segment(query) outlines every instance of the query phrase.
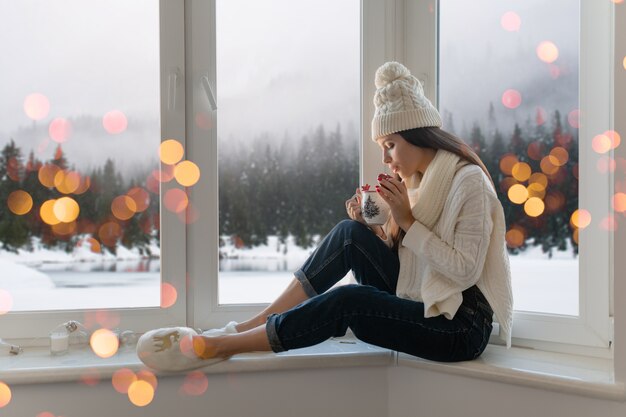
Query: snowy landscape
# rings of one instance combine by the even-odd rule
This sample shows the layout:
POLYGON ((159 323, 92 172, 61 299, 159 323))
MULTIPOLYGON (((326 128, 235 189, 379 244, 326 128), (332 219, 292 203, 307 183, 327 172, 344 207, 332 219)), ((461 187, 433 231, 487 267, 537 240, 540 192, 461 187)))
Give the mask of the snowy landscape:
MULTIPOLYGON (((143 258, 138 252, 119 247, 117 256, 105 251, 101 254, 93 253, 87 245, 80 245, 71 253, 40 248, 32 252, 20 251, 16 253, 0 251, 0 310, 21 311, 68 309, 91 309, 157 306, 160 301, 160 260, 143 258)), ((220 303, 267 303, 272 301, 292 278, 292 274, 315 248, 304 249, 294 245, 291 238, 284 245, 271 235, 267 244, 251 249, 241 249, 229 244, 220 249, 224 258, 220 262, 219 291, 220 303)), ((573 257, 571 251, 555 252, 550 260, 537 246, 521 254, 510 257, 516 310, 529 311, 543 311, 557 314, 578 315, 578 258, 573 257)), ((342 282, 351 282, 350 273, 342 282)), ((154 247, 151 252, 158 254, 158 247, 154 247)))

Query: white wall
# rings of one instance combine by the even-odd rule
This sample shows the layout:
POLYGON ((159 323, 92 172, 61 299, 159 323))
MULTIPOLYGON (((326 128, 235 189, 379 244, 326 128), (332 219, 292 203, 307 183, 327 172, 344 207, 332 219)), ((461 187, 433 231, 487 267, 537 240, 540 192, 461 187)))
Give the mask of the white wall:
POLYGON ((205 394, 195 397, 180 395, 179 390, 183 382, 183 377, 163 377, 159 379, 157 392, 152 403, 145 407, 139 408, 131 404, 126 396, 115 392, 109 380, 92 387, 76 383, 38 384, 12 386, 13 400, 6 408, 0 410, 0 417, 34 417, 43 411, 52 412, 55 416, 72 417, 129 417, 140 416, 161 417, 295 417, 330 417, 334 416, 383 417, 387 415, 387 367, 339 368, 327 370, 314 370, 243 373, 209 375, 209 386, 205 394))

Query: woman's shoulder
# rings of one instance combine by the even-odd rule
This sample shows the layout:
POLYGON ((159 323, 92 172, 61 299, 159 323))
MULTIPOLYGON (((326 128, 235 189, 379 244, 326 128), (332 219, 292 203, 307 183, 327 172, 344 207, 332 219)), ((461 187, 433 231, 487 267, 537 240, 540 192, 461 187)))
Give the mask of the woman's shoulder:
POLYGON ((480 166, 473 164, 466 164, 458 169, 453 179, 451 191, 459 196, 475 196, 481 194, 490 198, 497 198, 497 195, 494 190, 490 179, 485 173, 480 166))

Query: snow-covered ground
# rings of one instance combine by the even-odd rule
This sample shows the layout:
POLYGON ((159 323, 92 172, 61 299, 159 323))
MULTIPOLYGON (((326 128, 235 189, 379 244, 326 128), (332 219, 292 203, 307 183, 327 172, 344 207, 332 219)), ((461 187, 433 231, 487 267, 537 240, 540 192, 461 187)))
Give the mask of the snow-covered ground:
MULTIPOLYGON (((143 307, 158 305, 160 300, 158 261, 152 261, 147 268, 141 262, 145 262, 139 253, 122 248, 115 257, 110 253, 98 254, 91 252, 89 245, 85 244, 78 247, 71 253, 52 251, 40 248, 33 252, 21 251, 16 254, 0 250, 0 311, 28 311, 53 309, 143 307), (139 268, 132 266, 143 265, 139 268)), ((301 249, 289 241, 281 245, 276 238, 270 238, 267 245, 251 249, 239 249, 230 244, 220 249, 228 258, 222 260, 219 284, 220 303, 267 303, 274 299, 292 278, 292 272, 300 266, 314 248, 301 249)), ((573 257, 571 252, 555 252, 551 260, 538 248, 531 248, 521 255, 511 256, 511 263, 516 310, 539 311, 571 315, 578 315, 578 259, 573 257)), ((349 275, 341 282, 350 282, 349 275)), ((158 247, 154 247, 152 253, 158 253, 158 247)))

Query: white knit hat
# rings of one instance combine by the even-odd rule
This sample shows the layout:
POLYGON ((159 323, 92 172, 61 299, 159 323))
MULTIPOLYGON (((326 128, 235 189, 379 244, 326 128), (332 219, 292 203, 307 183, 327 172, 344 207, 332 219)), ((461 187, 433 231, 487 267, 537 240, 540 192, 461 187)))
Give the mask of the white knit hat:
POLYGON ((423 87, 417 78, 413 76, 407 68, 398 62, 387 62, 376 71, 375 82, 377 90, 374 96, 375 113, 372 122, 372 139, 375 140, 383 136, 414 128, 427 127, 440 127, 442 123, 438 111, 424 95, 423 87))

